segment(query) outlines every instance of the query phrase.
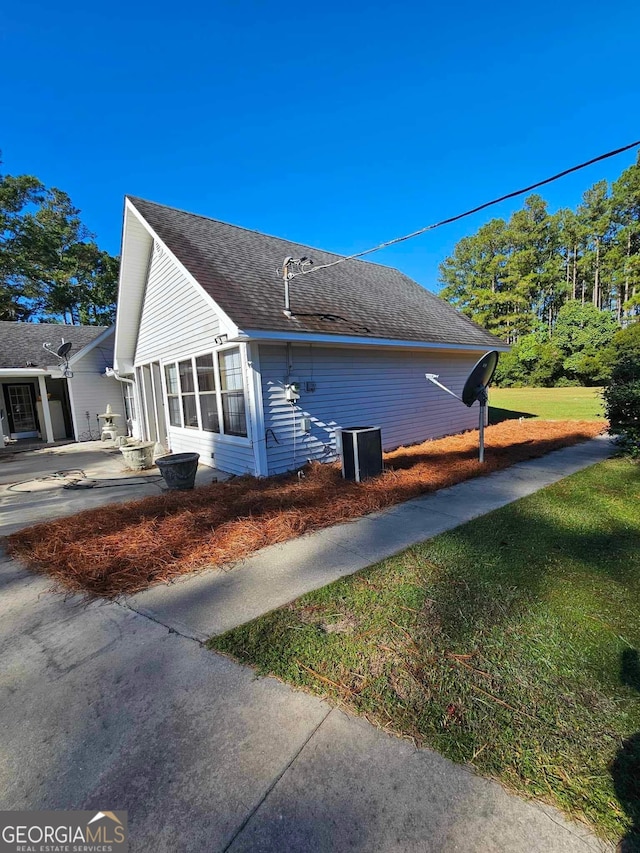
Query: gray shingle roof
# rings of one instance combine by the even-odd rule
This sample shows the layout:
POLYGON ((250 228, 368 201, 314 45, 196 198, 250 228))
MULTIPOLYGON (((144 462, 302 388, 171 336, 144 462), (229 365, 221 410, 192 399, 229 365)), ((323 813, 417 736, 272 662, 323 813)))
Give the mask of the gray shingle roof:
POLYGON ((0 321, 0 368, 26 368, 29 362, 34 366, 41 369, 56 363, 56 358, 45 351, 41 345, 45 342, 50 343, 55 350, 63 337, 74 344, 69 357, 73 356, 103 333, 107 327, 70 325, 45 323, 41 324, 4 321, 0 321))
POLYGON ((316 266, 337 259, 337 255, 130 196, 130 201, 165 244, 238 327, 247 330, 345 335, 452 344, 477 345, 485 349, 504 344, 479 326, 456 312, 451 306, 396 269, 364 261, 350 261, 294 279, 291 285, 291 308, 295 317, 288 319, 283 315, 284 289, 280 271, 286 256, 311 256, 316 266))

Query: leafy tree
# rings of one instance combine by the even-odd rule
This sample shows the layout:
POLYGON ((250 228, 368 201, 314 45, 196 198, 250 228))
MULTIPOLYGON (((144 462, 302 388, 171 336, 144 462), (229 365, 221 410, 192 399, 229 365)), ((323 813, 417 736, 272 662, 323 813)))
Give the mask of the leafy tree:
POLYGON ((459 242, 452 253, 440 266, 441 295, 457 308, 514 346, 513 354, 503 358, 498 375, 502 383, 602 382, 608 376, 608 343, 616 326, 626 326, 640 316, 640 154, 636 163, 624 171, 611 186, 602 180, 587 189, 576 211, 563 209, 551 215, 543 198, 534 194, 525 199, 522 209, 514 212, 508 221, 496 218, 459 242))
POLYGON ((618 314, 619 320, 631 318, 640 314, 640 154, 638 162, 624 171, 612 187, 612 213, 616 228, 614 266, 618 282, 618 314))
POLYGON ((441 266, 441 280, 446 284, 442 293, 461 313, 473 318, 482 325, 498 334, 508 336, 508 322, 505 318, 514 302, 506 286, 506 266, 509 244, 505 222, 501 219, 495 219, 480 228, 477 234, 461 240, 455 248, 453 257, 446 259, 441 266), (509 300, 502 299, 503 294, 508 294, 509 300))
POLYGON ((119 260, 98 248, 93 236, 83 224, 68 195, 55 188, 48 189, 36 177, 25 175, 16 177, 0 174, 0 320, 61 320, 72 323, 109 324, 114 320, 119 260))
POLYGON ((552 386, 562 376, 563 360, 563 355, 554 341, 550 339, 545 329, 541 329, 536 332, 525 336, 513 346, 510 352, 502 355, 499 361, 495 379, 496 384, 506 387, 527 385, 540 386, 552 386))
POLYGON ((595 305, 588 303, 582 305, 577 299, 566 303, 559 312, 554 333, 554 343, 563 355, 562 366, 566 375, 580 380, 586 384, 597 384, 607 377, 608 372, 607 349, 616 331, 617 326, 611 314, 597 309, 595 305))
POLYGON ((27 320, 32 312, 29 302, 38 296, 37 288, 31 278, 31 258, 29 248, 29 223, 25 221, 24 210, 30 206, 41 204, 44 199, 45 189, 39 180, 32 176, 25 175, 16 177, 0 175, 0 320, 27 320))

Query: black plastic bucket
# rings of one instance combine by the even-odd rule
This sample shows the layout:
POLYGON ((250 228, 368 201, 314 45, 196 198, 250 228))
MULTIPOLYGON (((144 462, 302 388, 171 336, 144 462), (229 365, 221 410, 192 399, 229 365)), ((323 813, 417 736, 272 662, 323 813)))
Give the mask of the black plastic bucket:
POLYGON ((181 453, 179 454, 170 454, 156 459, 155 463, 159 469, 169 490, 189 490, 194 488, 196 474, 198 465, 199 453, 181 453))

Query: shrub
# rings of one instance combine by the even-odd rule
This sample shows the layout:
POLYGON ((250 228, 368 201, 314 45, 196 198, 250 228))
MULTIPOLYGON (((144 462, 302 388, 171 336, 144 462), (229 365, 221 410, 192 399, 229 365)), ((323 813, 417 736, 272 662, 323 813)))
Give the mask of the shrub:
POLYGON ((610 380, 603 394, 605 402, 606 415, 610 425, 610 432, 620 437, 618 442, 624 452, 636 457, 640 457, 640 321, 616 334, 613 339, 611 352, 613 357, 610 380))
POLYGON ((499 387, 511 387, 532 386, 547 387, 553 385, 562 368, 562 356, 558 349, 540 333, 525 335, 519 342, 512 347, 511 351, 502 355, 499 361, 494 381, 499 387))
POLYGON ((556 380, 554 387, 562 388, 567 387, 580 387, 581 385, 580 381, 576 379, 571 379, 563 376, 556 380))

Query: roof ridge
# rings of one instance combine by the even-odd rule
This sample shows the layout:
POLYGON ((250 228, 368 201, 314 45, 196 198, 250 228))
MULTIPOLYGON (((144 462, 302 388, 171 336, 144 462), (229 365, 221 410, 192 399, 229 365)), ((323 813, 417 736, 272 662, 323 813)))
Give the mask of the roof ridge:
POLYGON ((16 320, 0 320, 1 323, 24 327, 35 328, 49 327, 75 329, 88 329, 105 330, 111 327, 109 326, 99 326, 91 324, 73 324, 49 322, 36 322, 16 320))
POLYGON ((190 211, 177 207, 126 194, 125 198, 134 203, 138 201, 158 207, 219 224, 245 232, 291 244, 297 245, 309 250, 323 253, 332 256, 337 259, 348 259, 353 262, 389 269, 404 276, 429 293, 434 293, 413 280, 405 273, 393 266, 373 261, 356 258, 349 258, 349 256, 318 247, 311 246, 301 242, 285 238, 252 228, 245 227, 206 215, 190 211))

